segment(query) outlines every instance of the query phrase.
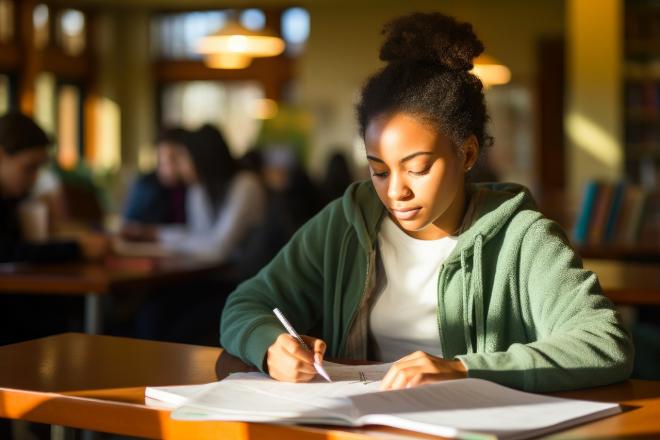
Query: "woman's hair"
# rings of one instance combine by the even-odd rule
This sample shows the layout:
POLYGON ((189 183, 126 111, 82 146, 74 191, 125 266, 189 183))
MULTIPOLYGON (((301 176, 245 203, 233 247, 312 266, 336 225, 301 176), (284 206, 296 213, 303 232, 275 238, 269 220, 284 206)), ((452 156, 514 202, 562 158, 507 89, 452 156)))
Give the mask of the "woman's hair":
POLYGON ((21 113, 16 112, 14 113, 8 113, 0 117, 0 146, 8 155, 13 155, 26 150, 37 148, 46 148, 51 144, 51 140, 41 128, 29 117, 21 113))
POLYGON ((239 164, 232 156, 224 137, 218 129, 210 125, 205 124, 193 134, 193 142, 185 146, 189 152, 198 177, 208 196, 212 205, 216 211, 221 206, 234 176, 239 170, 239 164))
POLYGON ((385 25, 382 32, 386 37, 380 52, 380 59, 389 64, 369 78, 363 87, 360 100, 356 108, 360 131, 364 138, 367 126, 374 117, 401 112, 410 114, 423 120, 450 139, 455 146, 460 146, 471 134, 476 137, 481 151, 492 144, 492 137, 487 133, 486 125, 488 118, 483 91, 483 85, 479 78, 469 72, 473 67, 473 59, 484 51, 484 47, 473 31, 472 26, 440 13, 416 13, 393 20, 385 25))
POLYGON ((156 147, 157 147, 164 143, 170 143, 175 144, 186 145, 190 143, 191 141, 192 132, 181 127, 169 127, 161 130, 158 134, 156 138, 155 143, 156 147))

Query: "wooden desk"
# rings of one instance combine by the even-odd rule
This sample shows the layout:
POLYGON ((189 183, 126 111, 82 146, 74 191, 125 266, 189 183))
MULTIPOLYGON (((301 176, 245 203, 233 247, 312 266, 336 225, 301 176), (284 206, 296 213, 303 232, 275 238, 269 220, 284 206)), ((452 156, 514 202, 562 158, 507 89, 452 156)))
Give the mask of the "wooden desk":
POLYGON ((602 287, 606 295, 617 304, 622 305, 660 305, 660 266, 654 264, 634 263, 611 260, 585 259, 584 266, 598 275, 602 287))
MULTIPOLYGON (((306 439, 347 440, 372 438, 425 439, 434 437, 391 428, 372 426, 359 429, 289 426, 232 422, 185 422, 170 420, 170 410, 144 406, 144 386, 150 386, 205 383, 216 380, 232 371, 244 371, 247 367, 239 361, 216 348, 71 333, 0 347, 0 417, 32 421, 149 438, 184 439, 264 439, 279 438, 299 440, 306 439)), ((610 386, 557 394, 569 397, 622 403, 628 408, 624 413, 555 434, 554 439, 615 438, 660 438, 660 382, 632 380, 610 386)))
POLYGON ((86 333, 95 334, 102 332, 101 295, 122 291, 186 282, 221 270, 225 266, 218 263, 191 259, 175 258, 154 259, 150 258, 132 258, 112 257, 101 263, 26 264, 0 264, 0 293, 12 293, 66 295, 85 295, 84 329, 86 333))

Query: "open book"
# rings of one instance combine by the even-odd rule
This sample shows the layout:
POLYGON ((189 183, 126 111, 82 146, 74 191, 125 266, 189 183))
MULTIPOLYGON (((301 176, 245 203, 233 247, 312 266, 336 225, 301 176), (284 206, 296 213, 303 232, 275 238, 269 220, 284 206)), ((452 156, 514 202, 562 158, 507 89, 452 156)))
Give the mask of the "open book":
MULTIPOLYGON (((325 361, 324 366, 334 381, 330 383, 321 380, 302 384, 277 382, 260 373, 234 373, 223 381, 198 387, 195 392, 182 396, 183 387, 168 387, 167 393, 179 395, 181 405, 171 413, 173 418, 181 420, 210 420, 337 425, 344 426, 384 425, 447 437, 489 439, 521 439, 533 437, 620 412, 620 407, 616 404, 565 399, 522 392, 480 379, 465 379, 448 381, 402 390, 379 392, 381 373, 369 371, 370 366, 350 367, 350 372, 325 361), (353 373, 355 368, 365 371, 366 381, 353 373), (346 375, 338 380, 337 371, 346 375)), ((147 396, 156 398, 152 392, 158 388, 147 389, 147 396)))

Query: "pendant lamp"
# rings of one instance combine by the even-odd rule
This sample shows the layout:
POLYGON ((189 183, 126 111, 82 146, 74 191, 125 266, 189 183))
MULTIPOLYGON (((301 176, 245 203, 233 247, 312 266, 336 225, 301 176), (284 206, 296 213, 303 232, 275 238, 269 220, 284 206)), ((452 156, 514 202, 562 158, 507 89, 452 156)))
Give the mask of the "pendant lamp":
POLYGON ((204 56, 206 65, 212 68, 229 69, 241 69, 249 66, 253 58, 278 56, 285 50, 285 44, 283 40, 268 30, 254 31, 245 28, 236 19, 231 19, 226 25, 214 33, 202 38, 198 45, 198 52, 204 56))

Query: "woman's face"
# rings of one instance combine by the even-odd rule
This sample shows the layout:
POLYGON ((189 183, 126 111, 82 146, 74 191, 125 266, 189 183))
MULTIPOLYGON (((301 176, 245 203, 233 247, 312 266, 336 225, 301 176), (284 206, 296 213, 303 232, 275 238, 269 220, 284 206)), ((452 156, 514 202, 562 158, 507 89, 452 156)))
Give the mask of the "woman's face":
POLYGON ((46 147, 39 147, 31 148, 12 154, 8 154, 0 146, 0 191, 4 197, 18 198, 27 196, 32 189, 36 181, 40 168, 48 162, 48 151, 46 147))
POLYGON ((177 163, 178 173, 181 179, 186 185, 190 185, 198 183, 198 175, 192 158, 189 152, 185 148, 181 148, 179 151, 177 163))
POLYGON ((157 174, 160 181, 164 186, 176 186, 182 180, 177 163, 185 147, 177 143, 166 141, 162 141, 157 147, 157 174))
POLYGON ((465 173, 474 163, 478 149, 473 135, 462 147, 463 152, 453 146, 449 138, 439 133, 428 124, 404 112, 390 115, 382 115, 371 120, 366 128, 365 141, 372 181, 380 199, 388 211, 391 218, 409 235, 415 238, 427 240, 442 238, 453 233, 460 227, 465 207, 465 173))

